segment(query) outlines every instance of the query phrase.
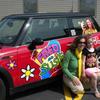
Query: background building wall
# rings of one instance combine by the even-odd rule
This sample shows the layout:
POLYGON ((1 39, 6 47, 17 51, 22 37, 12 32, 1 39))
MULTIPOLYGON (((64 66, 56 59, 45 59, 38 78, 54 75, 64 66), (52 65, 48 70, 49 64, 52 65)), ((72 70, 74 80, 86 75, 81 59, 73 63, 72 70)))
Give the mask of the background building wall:
POLYGON ((38 7, 37 6, 37 1, 39 0, 23 0, 23 5, 24 3, 23 8, 23 13, 30 13, 37 12, 38 7))
POLYGON ((96 11, 95 16, 98 23, 100 26, 100 0, 97 0, 97 5, 96 3, 97 8, 96 6, 96 11))
POLYGON ((11 14, 23 13, 23 0, 0 0, 0 19, 3 17, 8 15, 11 14))
POLYGON ((69 12, 73 11, 75 11, 73 12, 78 11, 78 0, 38 0, 38 4, 37 2, 38 6, 38 12, 69 12))
MULTIPOLYGON (((80 1, 82 0, 0 0, 0 19, 5 16, 9 15, 10 14, 25 13, 40 12, 79 12, 80 10, 80 1)), ((100 0, 95 0, 96 2, 95 12, 95 16, 94 16, 99 24, 100 26, 100 0)))

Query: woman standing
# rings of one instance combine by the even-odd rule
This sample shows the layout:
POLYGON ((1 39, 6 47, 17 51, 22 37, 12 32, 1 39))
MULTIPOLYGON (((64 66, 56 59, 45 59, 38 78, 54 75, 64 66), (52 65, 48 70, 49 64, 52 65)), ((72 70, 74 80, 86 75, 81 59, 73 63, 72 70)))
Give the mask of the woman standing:
POLYGON ((92 22, 90 19, 87 19, 86 22, 87 28, 85 32, 85 34, 92 34, 97 32, 97 31, 92 22))
POLYGON ((82 84, 80 80, 82 68, 82 50, 84 49, 85 45, 85 37, 81 35, 81 36, 76 37, 76 38, 72 44, 70 48, 66 53, 62 63, 63 76, 63 80, 66 86, 70 88, 72 92, 74 92, 76 94, 80 93, 84 93, 84 89, 82 84))

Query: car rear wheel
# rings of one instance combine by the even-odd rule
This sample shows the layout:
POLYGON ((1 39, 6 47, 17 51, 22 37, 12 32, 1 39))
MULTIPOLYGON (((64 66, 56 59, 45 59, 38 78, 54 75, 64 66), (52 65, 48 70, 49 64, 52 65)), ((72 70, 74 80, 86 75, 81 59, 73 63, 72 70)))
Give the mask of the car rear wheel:
POLYGON ((0 100, 6 100, 6 88, 4 83, 2 79, 0 79, 0 100))

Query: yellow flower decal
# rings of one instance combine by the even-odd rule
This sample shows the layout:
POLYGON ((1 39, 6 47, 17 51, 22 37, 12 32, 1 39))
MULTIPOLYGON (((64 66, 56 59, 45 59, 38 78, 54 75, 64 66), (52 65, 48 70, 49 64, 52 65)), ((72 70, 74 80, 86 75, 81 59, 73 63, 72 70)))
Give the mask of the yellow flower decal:
POLYGON ((26 78, 26 81, 28 81, 30 77, 34 77, 33 71, 36 69, 34 68, 31 69, 29 64, 26 69, 21 69, 22 73, 23 71, 23 76, 22 74, 21 78, 26 78))

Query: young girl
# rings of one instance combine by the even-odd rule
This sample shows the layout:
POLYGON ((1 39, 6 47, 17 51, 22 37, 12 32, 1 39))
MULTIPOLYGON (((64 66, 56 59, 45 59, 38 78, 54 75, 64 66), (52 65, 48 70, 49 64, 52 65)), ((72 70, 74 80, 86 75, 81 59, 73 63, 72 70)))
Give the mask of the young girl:
POLYGON ((100 98, 100 94, 97 87, 97 82, 100 77, 100 69, 98 68, 97 57, 97 53, 93 46, 93 39, 89 36, 88 38, 87 36, 86 43, 86 48, 83 49, 83 77, 87 77, 86 76, 90 79, 91 85, 94 91, 96 97, 99 98, 100 98))

